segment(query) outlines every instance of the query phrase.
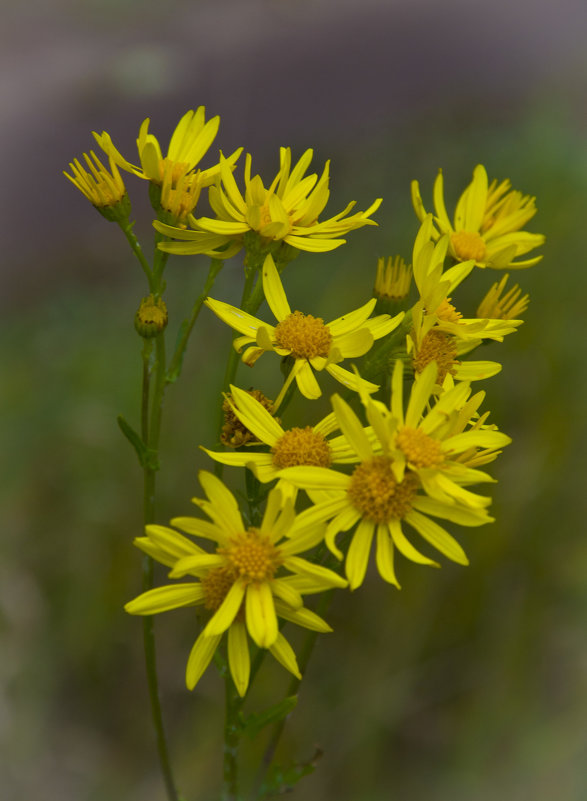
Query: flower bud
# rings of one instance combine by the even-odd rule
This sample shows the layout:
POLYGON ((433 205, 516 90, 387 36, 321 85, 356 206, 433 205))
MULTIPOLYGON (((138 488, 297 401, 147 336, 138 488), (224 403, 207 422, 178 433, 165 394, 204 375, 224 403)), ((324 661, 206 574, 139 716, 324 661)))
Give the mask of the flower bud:
POLYGON ((152 294, 143 298, 135 316, 135 328, 138 334, 144 338, 151 338, 156 336, 164 330, 168 321, 168 315, 166 306, 162 298, 155 299, 152 294))

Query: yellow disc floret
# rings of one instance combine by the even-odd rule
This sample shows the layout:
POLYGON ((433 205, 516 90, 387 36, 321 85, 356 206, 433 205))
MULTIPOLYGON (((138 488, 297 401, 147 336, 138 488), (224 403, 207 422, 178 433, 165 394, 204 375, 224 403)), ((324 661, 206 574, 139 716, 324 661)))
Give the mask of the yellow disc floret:
POLYGON ((287 431, 280 437, 272 448, 274 466, 280 469, 301 465, 329 467, 331 463, 331 452, 329 444, 322 434, 313 430, 309 425, 304 428, 295 427, 287 431))
POLYGON ((324 323, 322 318, 317 318, 309 314, 307 315, 299 311, 295 311, 287 316, 275 327, 275 337, 278 347, 289 350, 294 358, 303 358, 310 359, 321 356, 326 357, 329 353, 332 337, 329 329, 324 323))
POLYGON ((406 516, 411 508, 411 502, 417 491, 418 479, 414 474, 406 473, 404 478, 401 482, 397 481, 392 471, 390 458, 383 456, 375 456, 374 458, 363 462, 356 467, 351 477, 351 482, 347 491, 351 502, 361 513, 363 517, 376 523, 386 523, 393 519, 400 519, 406 516))
POLYGON ((419 374, 431 361, 436 361, 438 368, 438 372, 437 383, 442 384, 448 372, 455 376, 457 362, 456 358, 457 354, 457 350, 455 337, 438 330, 431 329, 424 337, 418 349, 415 353, 413 360, 414 368, 419 374))
POLYGON ((427 435, 422 430, 404 427, 396 433, 396 445, 403 451, 409 464, 415 468, 420 468, 437 467, 444 461, 440 442, 427 435))
POLYGON ((231 568, 233 568, 239 578, 244 579, 247 583, 268 581, 272 579, 276 571, 283 561, 279 551, 273 544, 268 536, 262 535, 255 527, 250 529, 229 539, 229 545, 225 548, 218 549, 218 553, 225 555, 231 568))
POLYGON ((486 252, 486 244, 482 237, 476 232, 459 231, 451 234, 451 241, 457 257, 462 261, 473 259, 478 262, 484 259, 486 252))

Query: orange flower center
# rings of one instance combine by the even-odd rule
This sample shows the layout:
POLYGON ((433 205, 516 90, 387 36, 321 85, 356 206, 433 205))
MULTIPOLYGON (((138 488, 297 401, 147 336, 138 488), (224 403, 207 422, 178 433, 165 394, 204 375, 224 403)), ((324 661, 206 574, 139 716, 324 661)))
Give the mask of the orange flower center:
POLYGON ((257 528, 251 528, 247 531, 230 538, 227 548, 218 548, 218 553, 226 555, 230 567, 240 579, 244 579, 247 583, 268 581, 272 579, 276 571, 283 561, 279 551, 271 541, 269 537, 260 533, 257 528))
POLYGON ((295 311, 289 315, 275 327, 275 337, 278 347, 291 351, 291 355, 297 359, 311 359, 319 356, 326 357, 329 352, 332 341, 332 336, 329 329, 324 323, 322 318, 317 318, 309 314, 307 315, 299 311, 295 311))
POLYGON ((391 462, 389 458, 384 456, 377 456, 372 459, 363 462, 356 467, 351 477, 351 482, 347 491, 351 502, 355 508, 360 511, 363 517, 376 523, 386 523, 393 519, 400 519, 405 517, 411 509, 411 503, 417 491, 418 479, 414 474, 406 473, 404 478, 401 482, 397 481, 391 469, 391 462))
POLYGON ((322 434, 313 430, 309 425, 304 428, 295 427, 285 432, 279 439, 272 448, 274 466, 280 469, 293 466, 302 465, 329 467, 331 463, 331 453, 329 444, 322 434))

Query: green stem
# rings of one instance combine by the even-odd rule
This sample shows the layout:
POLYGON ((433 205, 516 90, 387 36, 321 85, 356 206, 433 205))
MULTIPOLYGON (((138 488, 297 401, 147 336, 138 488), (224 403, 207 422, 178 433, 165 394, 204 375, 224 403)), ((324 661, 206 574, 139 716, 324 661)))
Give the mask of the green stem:
POLYGON ((147 278, 151 294, 156 292, 157 286, 151 267, 143 253, 139 242, 132 229, 136 223, 127 220, 118 223, 127 240, 132 250, 140 264, 147 278))
MULTIPOLYGON (((257 799, 261 790, 263 781, 273 759, 286 724, 286 718, 281 718, 274 726, 270 739, 263 756, 253 787, 252 799, 257 799)), ((311 630, 307 632, 306 638, 302 646, 298 663, 301 674, 304 674, 312 653, 319 633, 311 630)), ((331 590, 323 594, 317 607, 317 613, 321 616, 326 612, 331 603, 335 591, 331 590)), ((285 697, 295 696, 302 680, 294 677, 290 682, 285 697)))
MULTIPOLYGON (((144 616, 143 621, 143 640, 148 689, 157 748, 162 775, 169 801, 178 801, 178 796, 174 781, 165 734, 158 688, 153 616, 144 616)), ((153 414, 150 416, 151 394, 151 363, 152 341, 145 340, 143 351, 143 373, 141 415, 141 430, 143 439, 147 447, 157 450, 160 421, 160 405, 156 407, 157 391, 164 382, 165 361, 164 357, 165 349, 162 333, 156 340, 157 356, 155 382, 155 397, 153 401, 153 414), (161 352, 164 356, 161 362, 161 352)), ((144 467, 144 522, 146 526, 155 521, 155 494, 156 470, 146 463, 144 467)), ((153 589, 153 560, 146 554, 143 558, 142 575, 143 592, 153 589)))
POLYGON ((236 691, 230 674, 226 666, 225 671, 225 715, 223 772, 224 784, 223 801, 238 801, 238 767, 239 727, 238 715, 242 704, 236 691))
POLYGON ((224 263, 222 260, 212 259, 204 287, 203 291, 196 300, 193 307, 189 318, 185 320, 182 326, 182 332, 171 360, 169 368, 166 375, 166 382, 169 383, 176 381, 180 374, 184 355, 188 340, 202 307, 210 292, 217 276, 224 263))

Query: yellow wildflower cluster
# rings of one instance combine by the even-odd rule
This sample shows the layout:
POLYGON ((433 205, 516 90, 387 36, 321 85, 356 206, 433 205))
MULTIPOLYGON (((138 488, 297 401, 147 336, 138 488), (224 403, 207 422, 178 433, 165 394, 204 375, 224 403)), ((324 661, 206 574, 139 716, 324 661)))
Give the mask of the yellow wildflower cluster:
POLYGON ((533 266, 541 257, 522 258, 542 244, 544 236, 522 230, 536 213, 535 199, 512 189, 509 181, 489 181, 485 168, 479 164, 449 217, 441 171, 433 189, 434 213, 426 212, 417 181, 412 183, 412 199, 419 225, 415 231, 410 267, 401 255, 377 260, 373 296, 328 323, 308 298, 300 304, 290 301, 281 272, 297 252, 325 253, 343 245, 350 231, 377 224, 371 219, 382 201, 378 198, 363 212, 351 213, 354 202, 333 216, 322 218, 329 198, 330 163, 320 173, 308 173, 313 154, 309 149, 295 162, 289 147, 280 147, 278 172, 269 182, 252 172, 252 157, 246 154, 240 187, 234 172, 242 149, 203 170, 199 166, 219 131, 219 117, 207 121, 202 107, 181 117, 165 154, 144 120, 137 139, 139 165, 125 160, 106 132, 94 136, 108 158, 108 171, 93 152, 84 158, 89 172, 76 160, 67 176, 102 213, 128 202, 119 169, 149 182, 157 235, 151 291, 138 312, 138 333, 161 344, 167 317, 156 265, 166 254, 211 256, 215 266, 244 249, 245 283, 239 307, 211 295, 211 283, 196 303, 196 312, 180 332, 183 348, 202 305, 237 333, 228 359, 222 404, 226 421, 202 449, 216 463, 217 476, 202 470, 199 478, 206 497, 192 499, 203 516, 173 518, 170 527, 150 523, 135 543, 140 549, 170 569, 169 577, 180 582, 149 589, 125 606, 131 614, 149 615, 184 606, 198 606, 201 629, 187 661, 186 686, 194 688, 226 634, 229 670, 239 695, 245 696, 251 675, 250 643, 269 652, 298 679, 300 667, 278 621, 287 621, 318 632, 330 631, 329 625, 306 605, 304 596, 347 586, 353 591, 365 581, 373 547, 376 570, 385 581, 399 587, 396 555, 422 565, 437 565, 438 554, 462 565, 469 561, 449 527, 477 527, 491 522, 489 497, 471 488, 494 480, 481 468, 493 461, 510 440, 480 410, 486 394, 471 387, 501 370, 499 362, 468 358, 487 340, 501 342, 520 326, 529 301, 517 284, 506 291, 507 275, 489 289, 472 314, 456 300, 461 284, 481 268, 516 269, 533 266), (278 392, 240 388, 236 377, 239 361, 252 369, 265 353, 282 380, 278 392), (221 479, 223 465, 248 472, 245 510, 221 479), (204 188, 214 216, 196 216, 195 209, 204 188), (333 411, 316 415, 311 407, 326 392, 333 411), (299 419, 291 422, 284 412, 296 392, 299 419), (264 300, 269 310, 258 313, 264 300))

